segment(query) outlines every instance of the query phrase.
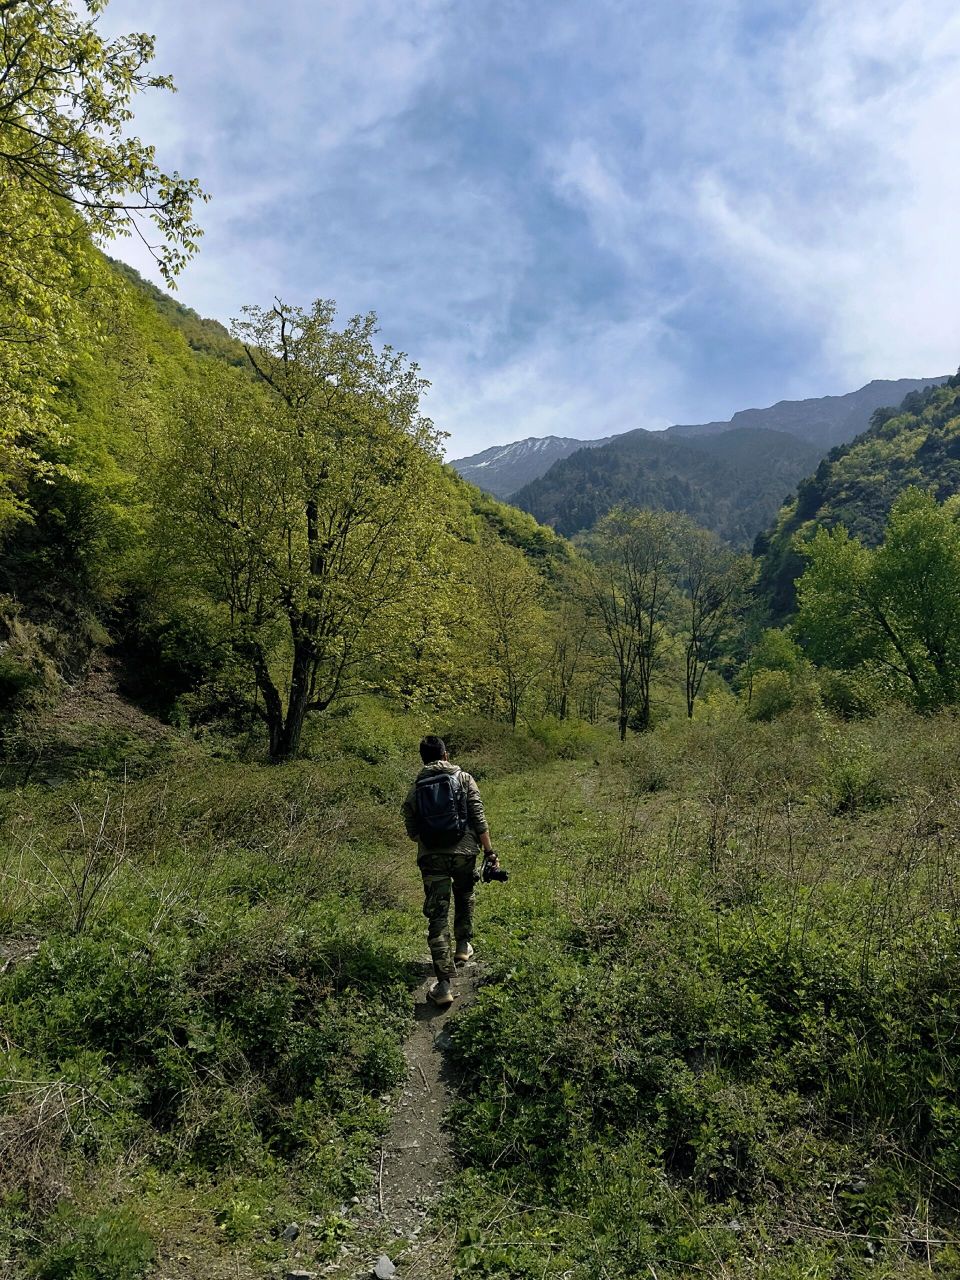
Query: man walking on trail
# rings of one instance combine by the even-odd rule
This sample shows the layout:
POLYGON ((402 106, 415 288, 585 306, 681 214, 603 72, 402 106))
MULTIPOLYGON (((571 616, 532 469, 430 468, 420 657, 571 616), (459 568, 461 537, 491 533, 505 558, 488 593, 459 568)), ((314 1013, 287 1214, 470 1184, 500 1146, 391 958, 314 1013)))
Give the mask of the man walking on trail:
POLYGON ((422 766, 401 807, 408 837, 418 841, 418 865, 422 875, 425 897, 423 912, 428 922, 428 939, 436 980, 427 997, 443 1008, 453 1003, 456 964, 466 962, 474 952, 471 946, 476 858, 481 847, 494 866, 498 865, 493 850, 479 790, 473 778, 449 760, 445 744, 440 738, 430 734, 419 743, 422 766), (451 894, 454 902, 454 927, 455 951, 451 951, 449 916, 451 894))

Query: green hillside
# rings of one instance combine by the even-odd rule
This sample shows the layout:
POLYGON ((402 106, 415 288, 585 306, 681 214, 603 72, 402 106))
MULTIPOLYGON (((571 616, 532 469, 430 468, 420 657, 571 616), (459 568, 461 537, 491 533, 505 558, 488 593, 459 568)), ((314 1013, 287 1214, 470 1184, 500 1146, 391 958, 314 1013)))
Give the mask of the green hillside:
MULTIPOLYGON (((234 705, 237 694, 213 686, 237 676, 219 607, 169 559, 178 530, 159 531, 152 500, 173 479, 178 492, 190 475, 168 455, 166 442, 193 405, 212 405, 225 393, 267 408, 241 344, 216 322, 205 320, 129 269, 108 260, 88 244, 83 249, 87 270, 97 283, 86 295, 72 349, 50 403, 53 429, 42 445, 35 472, 19 485, 19 497, 29 515, 6 527, 0 564, 0 627, 6 647, 0 685, 6 679, 11 706, 32 707, 33 688, 41 699, 54 696, 60 678, 79 679, 96 647, 110 641, 123 687, 154 709, 171 714, 174 702, 205 689, 214 706, 234 705)), ((485 537, 528 564, 532 580, 548 579, 569 554, 563 539, 525 513, 497 501, 460 479, 429 446, 416 454, 423 471, 416 498, 432 495, 432 536, 446 548, 441 567, 428 560, 433 596, 429 605, 418 603, 414 578, 397 587, 411 604, 405 624, 429 627, 443 598, 458 612, 471 592, 471 548, 485 537)), ((387 681, 414 678, 408 666, 410 635, 397 632, 392 651, 405 670, 392 669, 387 681)), ((384 635, 369 660, 384 677, 384 635)), ((260 457, 251 455, 250 483, 260 485, 260 457)), ((469 641, 471 653, 482 647, 483 624, 469 641)), ((416 663, 430 666, 429 651, 418 644, 416 663)), ((201 564, 209 555, 206 541, 196 549, 201 564)), ((7 730, 16 738, 20 721, 13 719, 7 730)))
POLYGON ((217 357, 239 367, 247 367, 247 358, 242 346, 220 322, 209 318, 205 318, 144 278, 134 268, 119 260, 109 259, 111 266, 138 291, 150 299, 158 313, 182 334, 190 348, 198 353, 217 357))
POLYGON ((686 514, 734 546, 746 546, 768 523, 791 487, 819 458, 818 448, 785 433, 755 428, 739 428, 712 435, 687 438, 667 437, 641 430, 627 433, 600 447, 582 450, 554 464, 546 474, 513 494, 511 501, 566 536, 591 528, 601 516, 619 503, 686 514))
POLYGON ((803 559, 796 545, 817 527, 833 528, 841 524, 869 547, 881 542, 888 515, 897 496, 912 485, 932 493, 940 502, 960 491, 960 377, 955 376, 942 385, 909 394, 898 408, 876 410, 868 430, 849 443, 833 449, 811 475, 800 483, 795 494, 782 508, 772 529, 756 539, 755 552, 760 558, 759 589, 770 603, 775 618, 786 617, 794 606, 794 583, 803 567, 803 559))

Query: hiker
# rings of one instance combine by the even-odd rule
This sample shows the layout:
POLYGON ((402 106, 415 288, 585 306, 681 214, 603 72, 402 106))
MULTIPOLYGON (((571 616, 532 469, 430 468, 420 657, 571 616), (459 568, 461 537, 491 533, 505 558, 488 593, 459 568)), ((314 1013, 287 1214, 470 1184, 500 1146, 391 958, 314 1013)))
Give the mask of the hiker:
POLYGON ((492 867, 497 867, 479 790, 473 778, 449 760, 443 740, 430 734, 419 743, 422 767, 401 806, 408 837, 418 841, 418 864, 423 880, 425 898, 423 911, 428 921, 428 940, 436 980, 427 995, 440 1008, 452 1004, 457 964, 464 964, 474 953, 471 945, 476 859, 481 847, 492 867), (449 918, 451 891, 453 896, 455 952, 451 953, 449 918))

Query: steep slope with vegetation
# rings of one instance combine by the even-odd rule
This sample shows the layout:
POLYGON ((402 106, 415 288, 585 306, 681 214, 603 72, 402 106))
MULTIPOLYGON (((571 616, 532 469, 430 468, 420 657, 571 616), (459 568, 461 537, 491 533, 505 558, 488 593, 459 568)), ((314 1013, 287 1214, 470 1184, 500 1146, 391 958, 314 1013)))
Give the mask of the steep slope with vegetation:
POLYGON ((766 527, 790 487, 817 461, 818 449, 785 434, 753 428, 743 428, 687 440, 644 431, 630 432, 599 448, 580 451, 554 465, 547 474, 512 495, 511 501, 567 536, 592 527, 601 516, 618 504, 685 513, 736 546, 747 546, 759 530, 766 527))
POLYGON ((160 315, 182 334, 190 348, 198 353, 215 357, 242 368, 248 368, 248 361, 241 342, 223 325, 213 319, 205 318, 144 278, 133 268, 120 260, 110 259, 111 266, 151 301, 160 315))
POLYGON ((800 482, 794 497, 783 506, 772 529, 758 537, 754 550, 760 559, 759 587, 778 619, 788 615, 795 601, 794 584, 804 565, 798 544, 817 528, 834 528, 842 524, 852 535, 872 547, 881 541, 887 518, 897 496, 910 486, 916 486, 942 501, 960 491, 960 380, 954 376, 941 385, 908 395, 898 408, 881 408, 874 413, 869 429, 856 439, 831 451, 812 475, 800 482))

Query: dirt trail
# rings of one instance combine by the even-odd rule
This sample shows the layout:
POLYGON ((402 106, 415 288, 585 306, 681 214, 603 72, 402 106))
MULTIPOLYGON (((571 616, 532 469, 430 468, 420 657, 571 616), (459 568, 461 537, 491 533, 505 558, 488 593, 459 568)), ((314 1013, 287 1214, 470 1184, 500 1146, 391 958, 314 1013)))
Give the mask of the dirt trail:
POLYGON ((340 1259, 321 1274, 339 1277, 371 1277, 378 1254, 384 1252, 396 1266, 396 1280, 437 1280, 450 1274, 439 1240, 424 1233, 428 1215, 453 1167, 444 1121, 456 1092, 446 1058, 450 1024, 475 995, 479 976, 478 964, 474 960, 459 968, 456 1001, 447 1009, 439 1009, 426 998, 434 979, 431 965, 423 963, 423 982, 415 993, 415 1024, 403 1050, 409 1072, 396 1101, 391 1124, 375 1162, 375 1182, 371 1193, 357 1204, 351 1218, 357 1229, 358 1244, 348 1248, 340 1259))

